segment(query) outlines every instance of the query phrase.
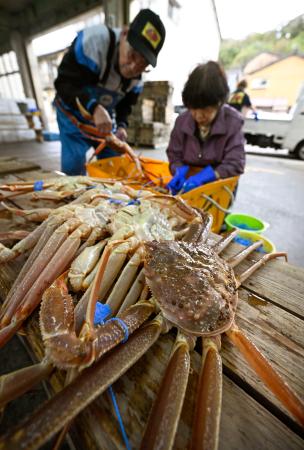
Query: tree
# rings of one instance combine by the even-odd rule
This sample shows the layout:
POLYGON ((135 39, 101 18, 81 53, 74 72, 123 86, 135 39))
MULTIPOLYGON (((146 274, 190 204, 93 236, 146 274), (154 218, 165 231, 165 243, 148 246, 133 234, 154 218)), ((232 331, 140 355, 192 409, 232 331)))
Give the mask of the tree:
POLYGON ((262 52, 268 52, 276 54, 281 57, 288 56, 295 52, 304 54, 304 33, 303 29, 304 19, 304 14, 291 21, 280 30, 273 30, 266 33, 255 33, 250 35, 245 39, 240 41, 231 39, 222 41, 219 58, 225 69, 238 68, 244 67, 249 61, 262 52))

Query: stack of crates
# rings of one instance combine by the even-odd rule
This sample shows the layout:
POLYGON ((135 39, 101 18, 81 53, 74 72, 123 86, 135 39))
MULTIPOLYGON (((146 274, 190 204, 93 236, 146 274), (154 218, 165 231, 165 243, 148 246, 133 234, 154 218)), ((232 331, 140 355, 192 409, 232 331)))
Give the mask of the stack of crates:
POLYGON ((157 145, 168 142, 173 118, 173 106, 172 99, 173 87, 169 81, 148 81, 144 83, 143 91, 139 97, 137 104, 133 107, 132 112, 129 118, 128 137, 128 141, 131 145, 154 147, 157 145))

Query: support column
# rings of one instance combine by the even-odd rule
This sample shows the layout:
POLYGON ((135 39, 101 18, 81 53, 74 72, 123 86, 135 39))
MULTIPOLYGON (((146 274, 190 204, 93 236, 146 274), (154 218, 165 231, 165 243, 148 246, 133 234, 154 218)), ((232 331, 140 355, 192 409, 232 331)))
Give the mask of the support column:
POLYGON ((11 34, 11 43, 13 51, 16 53, 17 60, 24 89, 25 95, 30 98, 34 98, 40 111, 41 111, 42 118, 45 128, 47 128, 47 118, 44 110, 42 90, 39 74, 39 70, 37 58, 34 54, 31 41, 24 39, 20 32, 14 30, 11 34))
POLYGON ((105 20, 107 25, 111 27, 121 27, 129 23, 129 8, 130 0, 122 0, 124 1, 116 0, 107 0, 104 5, 105 13, 105 20))

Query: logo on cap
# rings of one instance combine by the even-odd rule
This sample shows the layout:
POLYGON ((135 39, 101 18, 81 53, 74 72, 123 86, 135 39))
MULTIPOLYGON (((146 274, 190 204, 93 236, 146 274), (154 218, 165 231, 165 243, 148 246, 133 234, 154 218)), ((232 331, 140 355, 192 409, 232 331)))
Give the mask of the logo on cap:
POLYGON ((152 46, 155 50, 159 44, 161 40, 161 37, 159 33, 156 29, 151 22, 147 22, 141 33, 148 41, 152 46))

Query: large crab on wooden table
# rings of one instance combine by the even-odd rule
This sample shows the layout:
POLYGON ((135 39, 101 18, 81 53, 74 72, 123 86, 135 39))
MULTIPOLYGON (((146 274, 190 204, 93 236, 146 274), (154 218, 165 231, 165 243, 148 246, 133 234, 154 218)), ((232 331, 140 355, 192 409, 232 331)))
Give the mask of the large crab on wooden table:
MULTIPOLYGON (((24 321, 34 310, 40 302, 42 293, 65 269, 70 267, 69 280, 75 291, 87 289, 96 273, 99 257, 108 240, 107 252, 113 241, 120 241, 111 255, 105 278, 110 280, 121 270, 128 253, 136 250, 142 240, 166 238, 174 240, 175 232, 172 228, 179 227, 180 220, 187 229, 189 214, 176 205, 184 203, 169 196, 161 198, 146 191, 139 192, 117 183, 110 188, 100 187, 89 190, 68 205, 56 209, 43 210, 42 218, 47 219, 30 234, 11 248, 0 245, 0 263, 5 263, 28 251, 31 253, 16 280, 2 307, 0 314, 0 346, 4 345, 20 327, 24 321), (177 208, 183 215, 176 214, 177 208)), ((141 262, 136 252, 129 262, 131 267, 141 262)), ((110 288, 109 281, 102 283, 110 288)), ((137 272, 130 270, 131 274, 137 272)))
MULTIPOLYGON (((220 338, 223 333, 235 344, 260 377, 302 426, 304 422, 304 404, 259 351, 236 325, 235 318, 238 297, 237 290, 243 281, 268 261, 285 253, 267 254, 236 278, 233 269, 262 243, 255 243, 226 260, 219 256, 235 236, 235 231, 211 247, 206 242, 212 221, 208 215, 193 211, 195 218, 182 241, 169 240, 158 242, 150 241, 143 244, 144 274, 152 293, 152 298, 141 298, 134 305, 120 311, 114 320, 90 329, 89 333, 94 340, 96 336, 104 342, 104 350, 95 355, 95 362, 86 360, 82 367, 92 363, 91 367, 84 368, 66 387, 14 430, 1 439, 0 448, 7 449, 17 448, 36 449, 69 422, 129 369, 156 341, 160 335, 175 326, 178 330, 177 338, 142 440, 141 449, 172 449, 185 394, 190 368, 190 351, 194 346, 197 338, 202 338, 202 368, 198 385, 195 420, 193 426, 192 449, 217 449, 220 418, 222 373, 220 352, 220 338), (150 321, 146 323, 147 315, 156 314, 150 321), (109 348, 113 351, 100 358, 109 348), (113 349, 121 341, 127 341, 113 349)), ((60 367, 66 356, 57 352, 55 347, 60 345, 68 335, 77 340, 74 321, 72 300, 61 277, 45 292, 40 315, 42 333, 51 360, 60 367)), ((90 296, 86 326, 90 324, 97 298, 96 293, 90 296)), ((104 269, 102 263, 95 279, 93 290, 103 281, 104 269)), ((15 375, 7 377, 8 385, 15 375)), ((65 367, 77 367, 69 362, 65 367)))

